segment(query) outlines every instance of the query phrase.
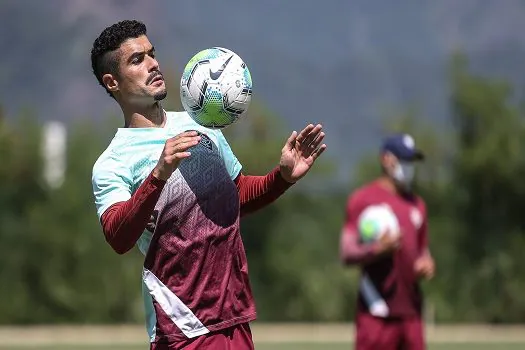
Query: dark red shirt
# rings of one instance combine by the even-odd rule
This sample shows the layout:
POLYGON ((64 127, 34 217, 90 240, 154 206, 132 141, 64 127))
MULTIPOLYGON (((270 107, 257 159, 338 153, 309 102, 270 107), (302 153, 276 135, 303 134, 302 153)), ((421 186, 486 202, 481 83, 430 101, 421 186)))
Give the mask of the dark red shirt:
POLYGON ((372 300, 385 302, 388 309, 386 317, 407 317, 421 314, 422 308, 422 296, 417 277, 414 272, 414 262, 428 249, 427 216, 425 202, 418 196, 414 195, 405 197, 388 190, 378 182, 373 182, 356 190, 348 199, 344 231, 344 235, 358 235, 358 219, 363 210, 369 206, 384 203, 389 205, 397 217, 402 236, 400 249, 390 255, 376 258, 365 264, 361 264, 361 271, 360 288, 358 296, 358 311, 363 312, 370 312, 372 300))

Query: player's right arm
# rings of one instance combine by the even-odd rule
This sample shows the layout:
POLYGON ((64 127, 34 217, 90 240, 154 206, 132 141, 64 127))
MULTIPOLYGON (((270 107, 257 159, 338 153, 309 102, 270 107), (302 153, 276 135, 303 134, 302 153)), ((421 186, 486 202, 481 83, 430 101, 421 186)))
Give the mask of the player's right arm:
POLYGON ((183 133, 167 141, 157 164, 150 174, 135 192, 131 195, 132 179, 129 169, 116 158, 111 156, 95 166, 93 172, 93 189, 98 213, 106 240, 118 254, 124 254, 134 246, 144 231, 150 219, 156 203, 167 180, 176 169, 182 160, 190 156, 188 149, 198 143, 200 138, 195 131, 183 133))
POLYGON ((344 265, 365 265, 397 249, 399 245, 399 238, 393 238, 388 234, 384 234, 381 239, 373 243, 363 244, 360 241, 360 236, 358 230, 358 218, 362 211, 365 209, 366 205, 359 194, 353 194, 348 200, 346 209, 345 222, 342 230, 340 244, 340 257, 344 265))

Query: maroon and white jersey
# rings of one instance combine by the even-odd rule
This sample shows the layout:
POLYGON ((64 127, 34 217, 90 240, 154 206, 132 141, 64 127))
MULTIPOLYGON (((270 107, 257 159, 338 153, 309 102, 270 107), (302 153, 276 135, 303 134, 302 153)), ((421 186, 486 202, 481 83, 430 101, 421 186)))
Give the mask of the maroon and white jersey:
POLYGON ((358 219, 363 210, 371 205, 388 204, 397 217, 402 235, 401 248, 390 256, 382 257, 372 262, 362 266, 362 270, 358 300, 358 309, 361 312, 373 313, 373 306, 383 305, 387 308, 381 308, 381 317, 407 317, 421 314, 422 296, 417 277, 414 272, 414 263, 423 253, 427 249, 428 243, 426 206, 423 200, 417 196, 404 197, 387 190, 377 182, 373 182, 355 191, 348 199, 347 206, 344 234, 358 235, 358 219))
POLYGON ((178 341, 183 337, 189 338, 256 319, 255 307, 248 277, 247 261, 239 229, 239 197, 237 188, 227 170, 215 144, 203 133, 201 142, 191 150, 192 156, 182 162, 179 168, 167 182, 156 205, 154 213, 155 227, 144 265, 144 282, 152 297, 156 318, 156 340, 178 341))
MULTIPOLYGON (((140 238, 137 243, 145 258, 143 269, 143 293, 146 309, 147 327, 151 341, 165 342, 170 341, 178 342, 237 324, 248 322, 256 318, 255 306, 248 278, 247 261, 240 233, 239 222, 240 213, 239 191, 234 180, 240 176, 241 166, 220 130, 207 129, 197 124, 185 113, 167 112, 167 119, 165 128, 120 128, 107 149, 96 162, 93 172, 93 185, 98 214, 102 221, 114 221, 117 231, 128 218, 141 216, 140 211, 124 213, 119 219, 105 218, 119 204, 140 206, 149 191, 160 185, 158 180, 152 180, 151 172, 157 163, 166 140, 188 130, 198 130, 201 136, 200 143, 190 149, 191 156, 183 161, 164 185, 155 204, 150 224, 139 229, 140 238)), ((129 237, 133 229, 131 224, 119 237, 129 237)))

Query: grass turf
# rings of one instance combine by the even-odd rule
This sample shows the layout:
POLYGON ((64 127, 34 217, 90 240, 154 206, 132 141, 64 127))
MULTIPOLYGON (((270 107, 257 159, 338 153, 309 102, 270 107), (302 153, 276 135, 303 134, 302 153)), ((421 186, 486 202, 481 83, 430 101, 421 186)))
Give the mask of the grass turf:
MULTIPOLYGON (((352 344, 324 343, 309 344, 305 343, 285 343, 281 344, 273 343, 260 343, 256 345, 256 350, 338 350, 346 350, 353 349, 352 344)), ((488 344, 478 343, 457 343, 453 344, 430 344, 428 350, 499 350, 503 349, 508 350, 520 350, 525 349, 525 343, 492 343, 488 344)), ((5 347, 0 346, 0 350, 33 350, 37 349, 42 350, 63 350, 67 349, 90 350, 145 350, 148 346, 80 346, 39 346, 31 347, 27 346, 5 347)))

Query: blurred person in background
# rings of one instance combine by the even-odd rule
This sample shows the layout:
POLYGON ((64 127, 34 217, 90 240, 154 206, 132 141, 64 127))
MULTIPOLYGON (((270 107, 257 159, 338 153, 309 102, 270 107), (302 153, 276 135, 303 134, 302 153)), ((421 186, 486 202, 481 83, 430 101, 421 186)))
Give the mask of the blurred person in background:
POLYGON ((110 144, 93 166, 92 183, 97 212, 106 240, 117 253, 124 254, 136 245, 145 256, 142 275, 148 332, 152 349, 254 349, 249 323, 256 319, 256 310, 249 281, 246 257, 240 233, 239 222, 241 216, 255 211, 271 203, 308 172, 326 147, 321 125, 309 125, 300 132, 293 132, 283 147, 279 164, 265 176, 249 176, 241 173, 241 166, 220 130, 206 129, 192 120, 186 112, 166 112, 160 103, 167 95, 165 82, 144 24, 138 21, 126 20, 107 27, 94 42, 91 53, 92 70, 99 83, 123 110, 124 126, 118 129, 110 144))
POLYGON ((347 265, 359 265, 361 272, 355 321, 356 329, 355 349, 360 350, 400 350, 425 350, 424 323, 422 318, 423 298, 419 283, 421 279, 432 279, 435 269, 434 262, 429 250, 428 239, 427 210, 424 200, 413 192, 412 185, 414 179, 416 162, 424 160, 424 154, 415 148, 414 140, 410 135, 396 134, 386 138, 382 145, 380 159, 382 174, 379 178, 355 190, 348 198, 346 209, 346 216, 341 238, 340 253, 343 263, 347 265), (400 229, 399 235, 384 234, 377 241, 367 244, 361 243, 358 222, 360 215, 368 206, 387 203, 397 218, 400 229))

